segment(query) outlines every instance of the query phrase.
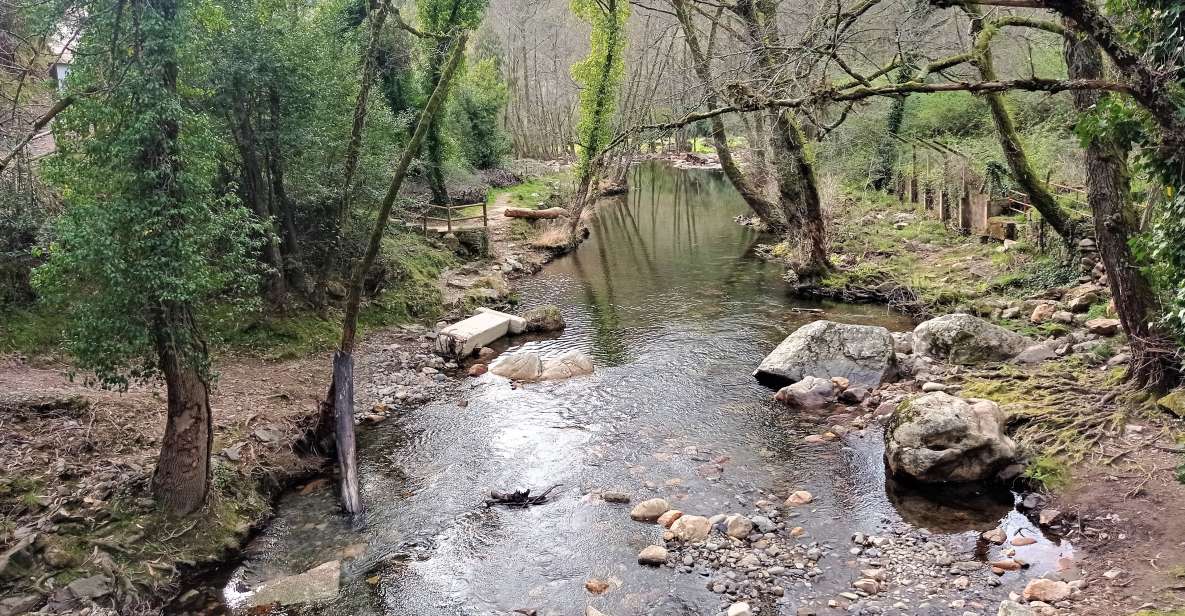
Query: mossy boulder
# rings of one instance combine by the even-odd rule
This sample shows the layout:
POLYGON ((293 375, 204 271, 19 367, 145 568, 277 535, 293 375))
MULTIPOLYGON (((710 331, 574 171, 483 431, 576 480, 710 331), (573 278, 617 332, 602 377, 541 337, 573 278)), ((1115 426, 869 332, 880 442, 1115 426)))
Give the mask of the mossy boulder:
POLYGON ((549 332, 558 331, 564 329, 566 325, 563 315, 559 307, 555 305, 546 305, 527 310, 521 315, 526 322, 526 331, 531 332, 549 332))
POLYGON ((1160 398, 1157 402, 1158 406, 1164 410, 1179 418, 1185 418, 1185 389, 1178 389, 1160 398))
POLYGON ((932 392, 904 401, 894 413, 885 434, 886 445, 885 458, 891 473, 927 483, 985 481, 1000 478, 1003 471, 1016 469, 1018 450, 1016 443, 1004 433, 1005 415, 997 404, 987 400, 973 399, 965 400, 943 392, 932 392))
POLYGON ((923 322, 914 329, 914 353, 942 361, 960 364, 970 364, 1010 360, 1034 344, 1033 340, 969 314, 957 313, 943 316, 923 322))

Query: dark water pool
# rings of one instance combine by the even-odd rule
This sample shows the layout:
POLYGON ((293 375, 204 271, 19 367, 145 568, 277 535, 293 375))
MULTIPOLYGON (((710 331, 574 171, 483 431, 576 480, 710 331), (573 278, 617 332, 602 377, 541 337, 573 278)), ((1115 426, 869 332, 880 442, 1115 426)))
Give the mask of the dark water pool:
MULTIPOLYGON (((515 388, 492 374, 470 380, 462 394, 363 431, 359 450, 366 517, 354 524, 339 515, 329 491, 285 498, 275 523, 255 543, 225 590, 231 604, 260 579, 301 571, 364 546, 366 555, 346 565, 346 586, 335 603, 315 609, 324 614, 487 615, 534 608, 538 614, 579 615, 590 604, 607 614, 716 614, 721 602, 697 575, 637 566, 639 549, 660 539, 660 528, 630 521, 627 506, 606 504, 587 492, 613 488, 630 491, 637 500, 660 495, 688 513, 751 512, 757 499, 783 500, 792 490, 809 489, 816 499, 801 521, 813 538, 845 548, 852 532, 874 532, 887 523, 904 520, 969 542, 1003 518, 1026 524, 1007 501, 936 503, 899 488, 886 489, 879 432, 873 429, 824 445, 804 445, 803 436, 820 431, 818 418, 805 418, 772 402, 771 393, 749 375, 760 359, 797 326, 820 317, 794 308, 822 309, 829 319, 907 329, 910 322, 879 307, 808 303, 788 298, 779 267, 764 263, 752 254, 761 237, 732 221, 745 207, 723 177, 711 171, 681 171, 648 163, 636 169, 628 195, 600 204, 586 243, 518 287, 524 307, 552 302, 561 306, 569 328, 554 339, 512 343, 507 352, 584 350, 598 363, 595 376, 515 388), (542 488, 561 483, 553 503, 527 509, 486 508, 481 503, 491 489, 542 488), (595 598, 582 588, 586 579, 601 578, 621 587, 595 598)), ((819 586, 845 590, 852 576, 828 573, 819 586)), ((777 608, 793 615, 793 603, 777 608)))

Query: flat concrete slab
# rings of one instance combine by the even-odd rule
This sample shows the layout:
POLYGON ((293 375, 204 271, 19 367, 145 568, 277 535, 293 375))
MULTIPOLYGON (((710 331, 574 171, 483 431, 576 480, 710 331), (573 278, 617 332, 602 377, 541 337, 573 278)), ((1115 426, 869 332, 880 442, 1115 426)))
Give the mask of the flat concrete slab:
POLYGON ((446 327, 440 331, 435 341, 435 351, 440 355, 462 358, 471 355, 478 349, 508 334, 515 334, 524 332, 527 324, 523 318, 493 310, 482 308, 475 315, 446 327))

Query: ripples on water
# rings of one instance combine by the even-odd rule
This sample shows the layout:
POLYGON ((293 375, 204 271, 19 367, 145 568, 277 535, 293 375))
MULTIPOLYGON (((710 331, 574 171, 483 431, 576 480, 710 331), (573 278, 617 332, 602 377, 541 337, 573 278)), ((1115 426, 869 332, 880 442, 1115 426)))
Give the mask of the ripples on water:
MULTIPOLYGON (((627 507, 602 503, 583 496, 591 488, 623 488, 644 499, 659 494, 690 513, 748 512, 765 491, 782 497, 795 488, 815 493, 814 510, 802 522, 815 539, 843 546, 852 532, 874 532, 883 523, 902 519, 974 540, 975 532, 991 528, 1004 515, 1016 526, 1028 523, 1010 512, 1011 502, 986 501, 969 508, 936 503, 899 490, 887 495, 879 433, 873 428, 847 445, 806 446, 801 439, 821 426, 771 402, 771 393, 750 378, 755 365, 792 329, 818 316, 792 312, 793 307, 823 309, 829 319, 907 329, 912 324, 882 307, 831 305, 789 299, 780 267, 759 261, 752 252, 762 237, 732 222, 745 206, 723 177, 708 171, 678 171, 648 163, 635 169, 629 195, 600 203, 587 242, 518 287, 524 306, 560 304, 569 327, 554 339, 509 342, 509 353, 532 349, 550 355, 577 348, 593 356, 599 369, 592 377, 513 388, 492 374, 468 382, 465 407, 446 400, 364 431, 361 436, 362 487, 367 513, 357 532, 338 515, 330 494, 286 498, 276 523, 255 545, 235 580, 255 581, 285 569, 295 573, 336 556, 335 549, 353 543, 368 543, 370 555, 352 566, 348 590, 323 613, 420 615, 505 613, 518 608, 537 608, 540 614, 579 614, 588 603, 610 614, 713 614, 719 602, 697 575, 636 566, 637 551, 660 538, 659 527, 630 522, 627 507), (544 488, 562 483, 556 501, 527 509, 485 509, 481 503, 491 489, 544 488), (591 600, 582 585, 591 576, 622 586, 591 600), (722 476, 710 472, 711 461, 726 459, 722 476)), ((850 579, 836 572, 829 583, 844 587, 850 579)))

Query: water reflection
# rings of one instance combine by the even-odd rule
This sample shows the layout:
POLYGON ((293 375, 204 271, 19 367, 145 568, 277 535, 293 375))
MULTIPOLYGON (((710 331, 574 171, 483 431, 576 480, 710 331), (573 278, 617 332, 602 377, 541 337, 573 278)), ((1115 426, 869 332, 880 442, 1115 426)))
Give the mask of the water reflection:
MULTIPOLYGON (((519 287, 525 306, 558 303, 569 326, 558 338, 510 340, 507 353, 535 350, 546 354, 581 349, 595 357, 598 372, 590 377, 517 387, 491 375, 466 381, 465 406, 448 399, 360 432, 361 491, 368 511, 362 532, 352 530, 316 496, 292 495, 281 504, 276 525, 262 536, 238 577, 257 580, 256 572, 299 571, 309 563, 338 557, 344 545, 366 543, 369 555, 350 568, 346 591, 318 613, 401 615, 503 614, 519 609, 536 610, 540 616, 579 614, 589 605, 609 614, 711 614, 720 602, 697 575, 636 566, 637 551, 662 537, 659 527, 629 521, 627 508, 586 496, 591 490, 625 488, 638 500, 661 495, 682 510, 700 515, 750 510, 760 498, 782 499, 792 490, 809 489, 817 498, 801 521, 813 540, 844 546, 852 532, 874 532, 902 519, 973 538, 981 520, 962 519, 956 510, 942 510, 937 521, 915 513, 913 502, 885 489, 881 439, 875 428, 826 445, 805 445, 802 438, 828 424, 822 418, 787 410, 749 375, 754 367, 787 333, 819 315, 796 313, 793 307, 822 309, 831 319, 908 329, 912 323, 879 307, 798 302, 787 297, 781 269, 754 258, 753 247, 763 238, 732 221, 746 207, 721 175, 706 171, 677 171, 648 163, 633 171, 630 194, 599 204, 587 242, 519 287), (554 502, 521 510, 486 509, 482 503, 491 489, 544 488, 563 483, 554 502), (591 577, 615 581, 615 591, 591 599, 582 584, 591 577)), ((849 589, 847 569, 824 576, 813 592, 832 594, 849 589)), ((1007 512, 991 504, 983 515, 997 520, 1007 512)))

